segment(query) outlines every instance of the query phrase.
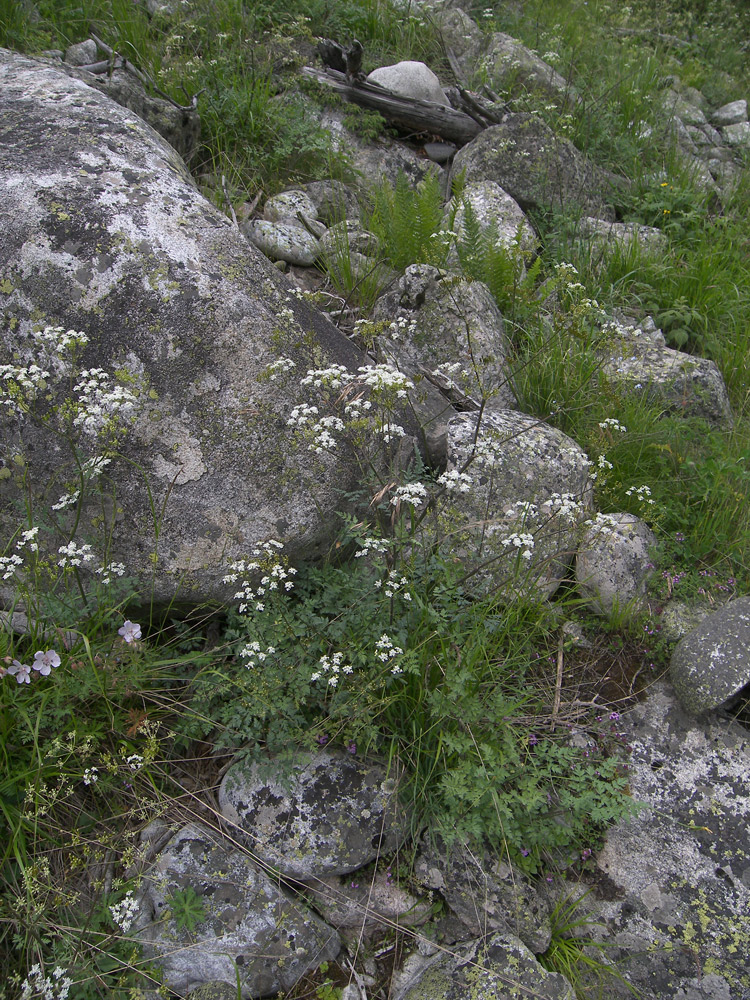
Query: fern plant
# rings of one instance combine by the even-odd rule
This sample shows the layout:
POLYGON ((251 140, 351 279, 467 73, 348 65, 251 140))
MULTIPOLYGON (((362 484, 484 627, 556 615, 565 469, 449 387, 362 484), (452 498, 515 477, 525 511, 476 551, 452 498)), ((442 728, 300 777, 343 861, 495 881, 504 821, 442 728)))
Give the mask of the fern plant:
POLYGON ((443 224, 444 216, 443 194, 440 179, 431 173, 414 189, 404 175, 400 175, 395 186, 388 183, 383 183, 376 192, 374 206, 366 227, 380 238, 382 255, 397 269, 402 270, 413 263, 425 263, 443 267, 448 256, 449 242, 440 233, 445 231, 443 224))

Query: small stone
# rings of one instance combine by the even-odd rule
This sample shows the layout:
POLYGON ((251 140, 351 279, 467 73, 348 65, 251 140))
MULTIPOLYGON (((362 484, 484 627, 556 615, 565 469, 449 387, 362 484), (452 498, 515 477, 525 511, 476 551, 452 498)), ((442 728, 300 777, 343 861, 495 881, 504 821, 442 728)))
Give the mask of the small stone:
POLYGON ((64 60, 68 64, 76 66, 83 66, 97 62, 97 44, 93 39, 89 38, 82 42, 71 45, 66 49, 64 60))

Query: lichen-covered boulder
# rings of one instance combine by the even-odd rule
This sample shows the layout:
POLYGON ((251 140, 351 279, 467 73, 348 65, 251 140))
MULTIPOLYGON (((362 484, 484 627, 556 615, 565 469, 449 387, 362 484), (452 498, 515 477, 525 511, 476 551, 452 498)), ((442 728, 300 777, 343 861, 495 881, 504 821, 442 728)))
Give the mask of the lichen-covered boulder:
POLYGON ((750 597, 740 597, 704 618, 700 624, 681 639, 673 651, 670 663, 670 677, 681 703, 687 711, 696 714, 716 708, 741 690, 750 680, 750 597))
MULTIPOLYGON (((86 332, 90 342, 79 358, 82 367, 113 372, 138 395, 129 432, 118 443, 118 454, 106 471, 112 485, 108 524, 110 558, 123 563, 141 591, 163 601, 225 599, 233 593, 222 581, 228 558, 246 558, 260 541, 279 537, 292 555, 313 551, 337 530, 336 520, 320 513, 340 506, 341 490, 355 488, 356 476, 351 457, 312 454, 304 440, 290 437, 286 419, 300 401, 298 381, 308 368, 337 363, 354 370, 364 361, 345 337, 315 311, 293 297, 276 270, 200 195, 176 152, 136 116, 82 82, 23 56, 0 50, 0 189, 6 220, 0 234, 0 363, 29 361, 30 332, 51 323, 86 332), (299 378, 284 388, 267 375, 282 356, 299 378), (155 572, 152 556, 158 547, 159 562, 155 572)), ((22 483, 11 477, 0 480, 0 537, 9 539, 18 528, 16 502, 31 491, 37 511, 50 508, 65 490, 69 471, 79 475, 61 443, 30 420, 2 407, 0 441, 27 454, 22 483)), ((62 514, 65 529, 80 515, 79 532, 96 536, 93 525, 102 521, 102 501, 62 514)))
POLYGON ((664 232, 655 228, 635 223, 616 223, 589 217, 579 220, 577 231, 577 240, 583 248, 588 249, 594 261, 607 261, 617 253, 627 252, 634 246, 647 255, 656 255, 664 253, 667 247, 667 239, 664 232))
POLYGON ((480 282, 467 281, 426 264, 409 266, 396 286, 378 300, 373 311, 373 319, 390 324, 377 341, 379 352, 391 363, 418 381, 424 377, 443 390, 448 399, 469 409, 468 399, 474 400, 474 409, 484 403, 489 409, 510 408, 516 404, 506 360, 509 348, 502 317, 488 288, 480 282))
POLYGON ((433 903, 426 897, 417 897, 397 884, 391 870, 379 866, 376 871, 356 872, 347 876, 325 876, 317 878, 309 883, 306 890, 317 911, 330 925, 335 927, 345 941, 369 939, 374 935, 396 925, 403 927, 416 927, 425 923, 433 913, 433 903))
POLYGON ((160 852, 145 880, 139 898, 140 910, 135 923, 135 935, 146 955, 162 970, 166 984, 178 994, 208 984, 222 982, 235 988, 239 974, 242 998, 270 996, 291 989, 303 974, 339 954, 340 936, 296 898, 283 890, 252 862, 249 855, 202 824, 192 822, 181 829, 160 852))
POLYGON ((617 513, 598 516, 593 519, 582 535, 576 556, 576 578, 578 590, 595 612, 605 615, 627 608, 637 611, 644 607, 648 580, 653 568, 650 552, 657 543, 656 536, 646 523, 634 515, 617 513))
POLYGON ((517 97, 528 92, 540 94, 564 106, 575 103, 576 95, 572 85, 551 65, 534 52, 507 34, 497 32, 492 35, 482 60, 483 67, 493 85, 497 89, 508 92, 517 97))
POLYGON ((454 214, 452 228, 459 240, 467 238, 467 211, 470 211, 480 231, 486 233, 489 229, 493 234, 497 244, 509 250, 517 247, 529 253, 533 252, 538 246, 538 241, 530 221, 515 200, 493 181, 479 181, 465 185, 459 197, 453 199, 449 205, 446 223, 450 221, 450 215, 454 214))
POLYGON ((452 553, 462 562, 468 574, 468 585, 479 592, 495 590, 510 593, 525 589, 550 596, 557 588, 576 554, 578 525, 590 502, 589 460, 581 448, 561 431, 529 415, 506 409, 480 413, 464 412, 452 417, 448 424, 448 464, 444 481, 452 496, 445 512, 437 512, 427 521, 437 538, 450 537, 452 553))
POLYGON ((365 197, 385 181, 395 185, 402 177, 415 186, 430 173, 439 170, 436 164, 418 155, 416 151, 401 143, 380 138, 368 143, 346 127, 343 113, 337 110, 319 111, 312 105, 309 112, 318 118, 320 125, 330 134, 332 146, 347 157, 355 177, 353 183, 358 195, 365 197))
POLYGON ((406 60, 396 64, 377 68, 368 75, 367 83, 376 84, 393 93, 407 98, 435 103, 448 106, 448 101, 444 94, 437 76, 423 62, 406 60))
POLYGON ((309 196, 315 207, 317 216, 325 225, 330 226, 345 219, 359 219, 360 213, 360 206, 356 195, 350 186, 338 180, 331 179, 320 181, 310 182, 304 186, 305 193, 309 196))
POLYGON ((264 219, 245 222, 240 227, 241 231, 252 244, 273 260, 281 260, 300 266, 312 266, 320 251, 320 243, 317 237, 312 235, 301 223, 285 221, 268 221, 264 219))
MULTIPOLYGON (((668 684, 653 685, 647 698, 616 722, 632 752, 628 766, 631 794, 642 807, 638 815, 611 828, 595 861, 600 873, 592 890, 581 903, 576 915, 592 920, 585 933, 606 944, 602 956, 625 979, 607 976, 607 995, 620 1000, 633 996, 633 989, 649 1000, 739 1000, 748 987, 747 951, 750 932, 750 800, 746 779, 750 768, 750 741, 746 728, 716 714, 697 722, 682 710, 668 684)), ((562 899, 576 887, 562 886, 562 899)))
POLYGON ((297 221, 298 212, 302 214, 308 219, 315 220, 318 216, 317 209, 313 200, 308 193, 299 189, 288 189, 267 199, 263 211, 263 218, 268 221, 273 222, 292 220, 297 221))
POLYGON ((719 127, 724 127, 744 122, 746 122, 748 113, 746 100, 743 99, 731 102, 715 110, 710 117, 713 124, 719 127))
POLYGON ((732 427, 733 419, 726 385, 716 362, 660 345, 640 336, 638 331, 620 329, 602 351, 601 377, 608 383, 619 387, 630 395, 640 395, 663 406, 666 412, 699 417, 719 426, 732 427))
POLYGON ((473 936, 495 931, 514 934, 534 953, 541 954, 548 948, 551 938, 548 903, 521 874, 502 858, 493 856, 479 845, 466 843, 456 840, 448 847, 438 835, 430 834, 424 838, 415 862, 415 877, 425 888, 437 891, 473 936))
POLYGON ((533 997, 537 1000, 575 1000, 575 992, 562 974, 549 972, 541 966, 526 946, 514 935, 497 933, 488 938, 478 940, 457 952, 439 953, 427 962, 421 964, 413 978, 402 983, 392 1000, 501 1000, 519 1000, 526 997, 533 997))
POLYGON ((346 874, 395 849, 405 837, 408 829, 408 816, 398 801, 398 781, 377 764, 363 762, 345 754, 325 751, 315 754, 300 754, 294 762, 276 760, 262 765, 246 761, 237 762, 227 770, 219 790, 219 805, 223 816, 237 828, 237 835, 258 857, 284 874, 303 879, 330 874, 346 874))
POLYGON ((453 161, 450 177, 451 184, 463 175, 466 182, 493 181, 516 200, 524 211, 544 207, 555 209, 581 210, 588 215, 600 218, 614 218, 610 205, 617 202, 617 191, 627 187, 627 182, 607 173, 592 163, 568 140, 558 136, 539 118, 527 113, 509 114, 502 124, 485 129, 474 139, 458 151, 453 161))

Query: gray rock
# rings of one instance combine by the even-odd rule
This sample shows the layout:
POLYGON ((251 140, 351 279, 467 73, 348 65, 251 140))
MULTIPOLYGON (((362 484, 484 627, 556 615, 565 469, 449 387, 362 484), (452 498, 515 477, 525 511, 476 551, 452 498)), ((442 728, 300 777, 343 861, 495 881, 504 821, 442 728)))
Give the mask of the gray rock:
POLYGON ((531 253, 535 251, 538 245, 537 237, 529 220, 515 200, 493 181, 477 181, 466 185, 463 190, 459 199, 455 198, 449 203, 445 224, 447 228, 450 214, 455 213, 452 229, 460 238, 465 235, 466 205, 470 206, 472 212, 482 231, 492 228, 497 232, 497 243, 510 250, 518 245, 521 250, 531 253))
POLYGON ((482 414, 464 412, 450 419, 448 426, 448 474, 458 475, 461 470, 471 479, 469 490, 455 493, 444 521, 427 521, 438 539, 448 530, 453 553, 462 560, 466 571, 472 573, 466 583, 478 593, 494 590, 509 593, 525 590, 550 595, 556 590, 567 571, 577 547, 577 523, 590 502, 589 461, 582 449, 562 432, 530 416, 509 410, 495 410, 482 414))
POLYGON ((345 754, 323 751, 316 754, 299 754, 294 762, 271 761, 263 766, 244 761, 233 764, 224 776, 219 791, 219 805, 223 816, 237 827, 237 836, 247 843, 254 854, 286 875, 304 879, 331 874, 346 874, 395 849, 403 841, 408 829, 408 818, 399 804, 397 783, 380 765, 363 763, 345 754))
POLYGON ((680 120, 685 126, 700 126, 706 123, 706 117, 701 108, 693 102, 686 99, 685 95, 672 90, 667 90, 662 99, 664 110, 680 120))
POLYGON ((664 607, 659 619, 661 627, 660 636, 670 642, 677 642, 698 626, 714 609, 709 605, 692 605, 682 601, 671 599, 664 607))
POLYGON ((418 155, 415 150, 392 140, 379 139, 373 142, 365 142, 345 126, 343 113, 327 110, 317 113, 321 126, 329 132, 333 147, 347 157, 355 178, 353 184, 358 195, 367 198, 372 190, 382 184, 384 180, 394 185, 402 175, 414 187, 431 172, 441 170, 437 165, 418 155))
POLYGON ((424 897, 419 898, 394 883, 389 872, 380 868, 372 874, 357 872, 348 876, 323 876, 309 883, 307 890, 315 908, 327 923, 335 927, 345 941, 371 939, 374 935, 394 926, 405 927, 418 927, 425 923, 432 914, 433 904, 424 897))
POLYGON ((187 1000, 237 1000, 237 991, 236 986, 222 981, 212 981, 190 991, 187 995, 187 1000))
POLYGON ((410 99, 425 101, 446 106, 448 102, 441 87, 439 79, 423 62, 406 60, 393 65, 377 68, 367 76, 367 83, 376 84, 393 93, 410 99))
MULTIPOLYGON (((395 287, 379 299, 373 311, 373 319, 391 323, 377 343, 380 354, 415 379, 425 378, 443 390, 447 399, 476 409, 483 400, 489 409, 504 409, 516 405, 505 359, 509 350, 501 315, 488 289, 481 282, 469 282, 428 265, 411 265, 395 287)), ((433 422, 432 432, 442 436, 446 430, 433 425, 437 417, 428 408, 424 416, 433 422)))
POLYGON ((484 130, 455 155, 451 169, 450 184, 463 175, 467 183, 490 180, 495 182, 516 200, 524 211, 544 206, 555 208, 579 208, 589 215, 601 218, 614 218, 611 210, 604 207, 616 200, 616 188, 627 186, 627 182, 608 174, 593 164, 567 140, 558 136, 538 117, 522 113, 508 115, 504 123, 484 130))
POLYGON ((666 683, 652 686, 647 698, 616 723, 632 751, 628 767, 632 798, 642 806, 639 815, 610 829, 596 863, 604 877, 583 901, 580 916, 588 915, 600 925, 588 925, 587 933, 606 944, 603 954, 627 982, 608 976, 607 995, 622 1000, 632 996, 628 983, 647 1000, 683 1000, 687 997, 740 1000, 747 980, 747 945, 750 933, 750 800, 746 783, 750 767, 750 745, 747 729, 720 716, 708 716, 699 723, 684 712, 666 683))
POLYGON ((304 189, 314 204, 317 212, 317 216, 325 225, 330 226, 346 218, 358 220, 360 215, 359 203, 353 189, 339 180, 328 180, 312 182, 306 185, 304 189))
POLYGON ((636 338, 617 336, 602 353, 602 373, 610 383, 620 386, 630 394, 640 394, 663 405, 666 412, 700 417, 716 425, 731 427, 733 420, 726 385, 715 362, 665 347, 655 346, 636 338))
POLYGON ((573 989, 562 975, 548 972, 537 962, 533 955, 519 939, 507 934, 495 934, 487 939, 480 940, 456 952, 438 955, 422 963, 411 980, 402 983, 392 1000, 507 1000, 533 997, 537 1000, 575 1000, 573 989))
POLYGON ((608 615, 614 611, 629 608, 636 612, 644 608, 648 580, 653 570, 649 551, 658 543, 655 534, 641 519, 631 514, 616 513, 599 516, 583 534, 576 557, 576 580, 578 589, 592 609, 599 614, 608 615))
POLYGON ((518 97, 528 92, 540 94, 550 99, 566 104, 574 104, 577 98, 572 85, 549 64, 517 40, 504 33, 496 32, 491 37, 482 60, 482 65, 490 80, 493 87, 502 91, 508 91, 513 96, 518 97))
POLYGON ((440 164, 444 164, 450 161, 455 154, 457 148, 454 144, 445 142, 429 142, 424 144, 424 150, 427 156, 433 161, 440 164))
POLYGON ((371 256, 377 254, 378 248, 378 240, 375 235, 363 229, 361 225, 355 220, 344 220, 330 227, 320 241, 320 253, 323 258, 333 258, 354 253, 371 256))
POLYGON ((448 847, 439 836, 432 834, 425 837, 415 861, 415 878, 426 888, 439 892, 449 907, 474 936, 498 931, 515 935, 535 954, 543 953, 550 945, 551 933, 548 903, 522 875, 508 863, 477 844, 468 845, 457 840, 448 847))
POLYGON ((298 222, 272 222, 264 220, 253 220, 240 224, 240 231, 255 247, 273 260, 281 260, 300 266, 312 266, 320 252, 320 241, 298 222))
POLYGON ((750 683, 750 597, 742 597, 728 603, 707 617, 694 629, 682 638, 673 652, 670 663, 670 677, 683 707, 688 711, 695 714, 716 708, 750 683))
POLYGON ((726 126, 722 128, 722 136, 726 144, 731 147, 746 149, 750 148, 750 122, 744 121, 738 123, 726 126))
POLYGON ((723 127, 746 122, 748 117, 747 112, 747 101, 743 99, 731 102, 715 110, 710 117, 711 122, 718 127, 723 127))
MULTIPOLYGON (((282 536, 292 557, 326 542, 337 528, 323 512, 340 506, 340 489, 353 489, 357 477, 350 459, 312 456, 306 442, 286 432, 288 413, 301 400, 298 380, 313 363, 340 363, 355 371, 363 358, 331 324, 292 296, 275 271, 198 192, 176 152, 137 117, 78 80, 19 55, 0 50, 0 190, 7 219, 0 233, 1 307, 8 320, 0 344, 0 361, 29 357, 29 333, 47 323, 87 332, 90 339, 81 364, 126 373, 132 387, 141 388, 133 426, 117 447, 124 457, 107 468, 122 514, 112 518, 109 558, 123 562, 140 590, 164 601, 226 600, 235 589, 222 582, 228 559, 245 559, 260 542, 282 536), (296 381, 268 383, 258 377, 283 354, 296 364, 296 381), (145 477, 155 497, 169 497, 160 526, 158 571, 154 573, 155 530, 145 477)), ((24 424, 29 457, 22 491, 44 506, 65 491, 67 458, 43 428, 24 424), (49 483, 61 484, 50 499, 49 483)), ((18 485, 11 478, 0 483, 0 527, 8 538, 17 528, 18 485)), ((103 514, 96 494, 79 512, 82 535, 97 538, 91 524, 103 514)), ((9 443, 17 432, 15 418, 2 407, 0 438, 9 443)), ((62 541, 50 536, 53 554, 62 541)))
POLYGON ((192 108, 184 109, 176 107, 170 102, 149 94, 142 81, 131 72, 120 68, 106 74, 94 74, 64 62, 59 68, 68 75, 85 83, 90 87, 104 94, 122 107, 131 111, 154 129, 189 163, 199 147, 201 123, 198 112, 192 108))
POLYGON ((667 238, 664 232, 655 228, 635 223, 616 223, 589 217, 585 217, 578 222, 577 241, 590 250, 592 257, 603 260, 610 260, 615 253, 629 250, 634 244, 643 253, 649 255, 660 255, 666 251, 668 244, 667 238))
POLYGON ((64 61, 70 65, 79 66, 95 63, 98 57, 97 55, 98 51, 96 42, 90 38, 84 41, 70 45, 65 51, 64 61))
POLYGON ((338 954, 341 945, 338 934, 254 865, 248 855, 204 825, 192 822, 181 829, 159 854, 139 896, 140 910, 135 926, 135 936, 142 945, 146 956, 159 966, 170 989, 180 993, 218 982, 234 985, 239 972, 243 1000, 291 989, 302 975, 338 954), (193 904, 197 912, 189 924, 180 919, 176 899, 189 894, 199 899, 193 904))
POLYGON ((263 212, 263 219, 272 222, 281 222, 290 220, 298 224, 298 212, 302 214, 309 219, 314 220, 318 218, 317 208, 309 194, 301 190, 295 189, 289 189, 271 197, 266 201, 263 212))
POLYGON ((485 35, 474 21, 461 8, 447 6, 439 8, 435 5, 430 5, 429 16, 439 30, 446 49, 452 52, 462 73, 469 80, 476 75, 486 43, 485 35))

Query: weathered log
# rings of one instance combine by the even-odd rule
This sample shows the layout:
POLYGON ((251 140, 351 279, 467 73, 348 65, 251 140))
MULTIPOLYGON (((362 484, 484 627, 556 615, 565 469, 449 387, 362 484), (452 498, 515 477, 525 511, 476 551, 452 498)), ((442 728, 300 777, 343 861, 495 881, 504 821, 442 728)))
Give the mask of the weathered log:
POLYGON ((311 67, 303 67, 302 73, 324 85, 329 86, 351 102, 378 112, 389 121, 401 127, 417 132, 429 132, 460 145, 465 145, 482 131, 482 125, 469 116, 450 107, 426 101, 402 97, 378 86, 364 82, 353 84, 348 82, 345 75, 330 68, 324 72, 311 67))

